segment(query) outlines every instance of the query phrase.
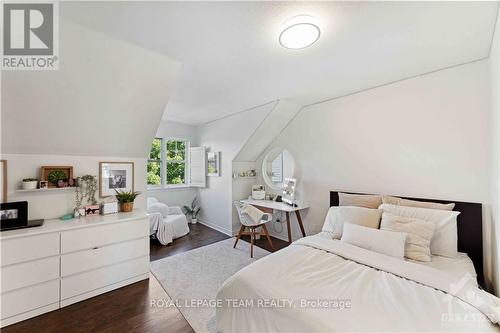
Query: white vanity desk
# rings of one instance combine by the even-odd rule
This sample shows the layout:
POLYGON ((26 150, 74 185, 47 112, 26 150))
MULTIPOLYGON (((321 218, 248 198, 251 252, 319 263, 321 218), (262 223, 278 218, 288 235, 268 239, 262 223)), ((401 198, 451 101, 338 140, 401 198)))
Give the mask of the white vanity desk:
POLYGON ((278 202, 270 200, 259 200, 250 199, 246 200, 241 200, 242 203, 254 206, 266 213, 271 213, 274 211, 280 211, 285 212, 286 216, 287 227, 288 235, 288 240, 290 244, 292 241, 291 231, 290 214, 291 213, 295 212, 300 229, 303 237, 306 236, 300 213, 300 209, 301 210, 309 208, 307 204, 298 203, 297 207, 292 206, 287 204, 283 202, 278 202))
POLYGON ((46 220, 43 226, 0 232, 1 264, 1 316, 0 326, 3 327, 71 304, 144 279, 149 278, 149 223, 146 213, 141 211, 103 216, 92 216, 66 221, 56 220, 46 220))

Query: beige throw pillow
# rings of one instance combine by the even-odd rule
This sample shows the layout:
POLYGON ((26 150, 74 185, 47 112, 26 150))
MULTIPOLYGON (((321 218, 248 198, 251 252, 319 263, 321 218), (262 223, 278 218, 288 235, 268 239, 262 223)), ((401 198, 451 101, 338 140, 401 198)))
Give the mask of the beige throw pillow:
POLYGON ((339 206, 353 206, 369 208, 373 209, 377 209, 382 203, 382 196, 378 195, 370 195, 350 194, 339 192, 339 206))
POLYGON ((434 233, 435 225, 433 222, 427 221, 421 219, 399 216, 384 212, 382 215, 382 220, 380 225, 380 229, 390 231, 407 233, 405 248, 405 257, 419 261, 427 262, 431 261, 431 253, 430 246, 432 237, 434 233))
POLYGON ((381 201, 385 204, 389 204, 401 206, 433 209, 451 211, 454 209, 455 205, 454 203, 444 204, 432 202, 426 202, 406 199, 390 196, 383 196, 381 201))
POLYGON ((350 206, 340 206, 334 208, 335 214, 335 218, 333 226, 333 239, 341 239, 342 236, 344 223, 349 223, 371 228, 378 229, 382 212, 381 210, 350 206))

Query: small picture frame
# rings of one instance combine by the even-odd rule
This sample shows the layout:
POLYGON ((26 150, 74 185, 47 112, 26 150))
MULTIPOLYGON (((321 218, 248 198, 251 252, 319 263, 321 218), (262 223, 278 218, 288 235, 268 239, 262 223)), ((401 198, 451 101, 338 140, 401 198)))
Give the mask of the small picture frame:
POLYGON ((207 155, 207 176, 211 176, 218 177, 220 176, 220 151, 218 152, 208 152, 207 155))
POLYGON ((125 191, 134 191, 134 162, 99 162, 99 193, 100 197, 106 197, 116 195, 116 190, 125 191))
POLYGON ((89 205, 85 206, 85 216, 93 216, 100 215, 100 205, 89 205))
POLYGON ((40 181, 39 184, 39 188, 42 189, 48 189, 49 184, 48 181, 40 181))

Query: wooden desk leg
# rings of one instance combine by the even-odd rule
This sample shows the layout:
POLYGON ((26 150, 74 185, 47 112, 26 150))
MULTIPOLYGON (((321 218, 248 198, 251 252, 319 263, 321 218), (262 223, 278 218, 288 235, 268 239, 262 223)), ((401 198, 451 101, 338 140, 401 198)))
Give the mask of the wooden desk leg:
POLYGON ((297 210, 296 213, 297 218, 301 232, 303 237, 305 237, 306 236, 304 227, 302 221, 301 216, 299 210, 297 210))
POLYGON ((290 244, 292 241, 291 228, 290 217, 290 213, 288 212, 286 212, 287 232, 288 230, 288 240, 290 244))

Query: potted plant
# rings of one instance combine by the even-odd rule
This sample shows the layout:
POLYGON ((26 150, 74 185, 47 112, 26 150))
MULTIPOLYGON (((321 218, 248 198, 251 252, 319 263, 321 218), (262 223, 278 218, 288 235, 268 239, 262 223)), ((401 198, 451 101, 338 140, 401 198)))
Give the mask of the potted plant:
POLYGON ((135 198, 140 194, 140 192, 128 191, 123 191, 117 190, 115 189, 116 194, 115 196, 117 200, 120 204, 120 211, 123 212, 130 212, 133 210, 133 206, 135 198))
POLYGON ((191 224, 196 224, 197 222, 197 216, 201 209, 202 208, 198 206, 198 198, 196 197, 192 200, 191 206, 186 206, 188 205, 183 206, 183 209, 186 215, 187 216, 191 216, 191 224))
POLYGON ((38 183, 38 179, 32 178, 26 178, 22 180, 22 186, 23 190, 28 190, 37 189, 38 183))
POLYGON ((61 170, 53 170, 55 171, 51 171, 47 176, 47 179, 50 183, 56 187, 64 187, 65 181, 67 181, 67 175, 61 170))

